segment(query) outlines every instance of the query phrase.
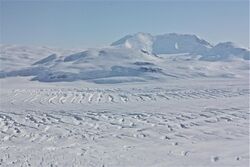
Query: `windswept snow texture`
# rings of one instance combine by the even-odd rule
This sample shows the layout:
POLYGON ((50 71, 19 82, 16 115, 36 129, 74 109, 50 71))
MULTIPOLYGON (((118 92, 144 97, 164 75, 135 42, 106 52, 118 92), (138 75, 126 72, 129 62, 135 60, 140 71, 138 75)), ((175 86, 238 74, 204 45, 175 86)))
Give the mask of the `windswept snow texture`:
POLYGON ((67 83, 43 83, 31 82, 24 78, 5 78, 1 80, 0 123, 0 166, 7 166, 99 166, 113 167, 122 166, 128 167, 132 166, 161 167, 170 166, 174 167, 185 166, 219 167, 224 166, 231 166, 244 167, 249 166, 249 91, 247 78, 235 79, 224 78, 214 79, 186 79, 185 82, 179 80, 171 81, 166 83, 160 82, 149 83, 100 85, 87 83, 83 81, 67 83))
POLYGON ((196 167, 249 167, 249 97, 250 93, 249 84, 249 50, 240 47, 230 42, 214 45, 194 35, 176 34, 174 33, 154 36, 146 33, 138 33, 134 35, 129 35, 115 42, 110 46, 103 48, 68 50, 43 47, 32 47, 12 45, 0 45, 0 86, 0 166, 7 167, 33 166, 42 167, 46 166, 113 167, 164 167, 168 166, 175 167, 191 166, 196 167))

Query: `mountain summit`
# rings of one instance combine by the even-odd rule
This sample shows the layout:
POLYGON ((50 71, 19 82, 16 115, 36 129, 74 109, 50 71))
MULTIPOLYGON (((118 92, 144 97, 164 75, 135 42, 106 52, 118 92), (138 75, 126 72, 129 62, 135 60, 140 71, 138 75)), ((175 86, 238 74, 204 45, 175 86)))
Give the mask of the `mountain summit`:
POLYGON ((148 33, 137 33, 133 35, 126 35, 126 36, 111 44, 111 46, 118 46, 122 47, 138 49, 142 49, 155 54, 171 54, 184 53, 188 53, 201 54, 206 52, 211 48, 213 47, 210 43, 203 39, 202 39, 195 35, 184 34, 170 33, 162 35, 158 35, 154 36, 148 33))
POLYGON ((212 61, 223 60, 227 60, 235 57, 242 58, 249 61, 249 50, 241 47, 231 42, 223 42, 218 44, 214 46, 207 41, 195 35, 189 34, 184 34, 170 33, 159 35, 154 36, 148 33, 140 33, 142 32, 132 35, 128 35, 112 43, 111 46, 123 48, 127 48, 131 49, 148 51, 148 53, 155 54, 176 54, 185 53, 195 55, 201 55, 201 60, 212 61))

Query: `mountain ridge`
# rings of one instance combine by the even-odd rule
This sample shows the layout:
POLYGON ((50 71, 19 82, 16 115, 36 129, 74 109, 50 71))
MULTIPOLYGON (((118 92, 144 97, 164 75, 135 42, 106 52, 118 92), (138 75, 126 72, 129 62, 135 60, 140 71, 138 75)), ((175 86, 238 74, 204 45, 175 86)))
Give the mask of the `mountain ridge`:
MULTIPOLYGON (((249 49, 240 47, 234 43, 232 42, 221 42, 215 45, 212 45, 212 44, 196 35, 192 34, 165 33, 165 34, 160 35, 156 35, 154 36, 148 33, 145 33, 139 32, 133 35, 127 35, 116 41, 110 44, 112 46, 129 48, 138 49, 136 50, 142 49, 150 53, 155 54, 169 54, 188 53, 205 56, 206 54, 211 55, 210 50, 211 52, 211 49, 213 54, 217 54, 217 53, 214 48, 218 48, 220 46, 225 46, 229 46, 231 50, 230 51, 234 48, 239 51, 240 48, 243 51, 245 55, 249 52, 249 49)), ((242 55, 242 53, 237 52, 234 54, 238 54, 242 55)), ((224 47, 223 49, 225 52, 226 48, 224 47)), ((243 58, 247 57, 247 56, 242 56, 243 58)), ((248 59, 250 58, 245 58, 248 59)))
POLYGON ((249 69, 247 60, 249 60, 249 50, 240 47, 231 42, 226 42, 213 45, 201 38, 195 35, 171 33, 162 35, 153 36, 148 33, 138 33, 134 35, 128 35, 116 41, 109 46, 102 48, 95 48, 84 50, 71 51, 63 50, 54 50, 49 48, 37 49, 17 47, 19 46, 4 48, 4 45, 0 45, 1 49, 0 56, 2 63, 0 70, 0 78, 20 76, 32 76, 32 80, 37 80, 43 82, 59 82, 82 80, 98 83, 142 82, 153 80, 158 80, 163 81, 169 79, 176 79, 210 77, 237 77, 242 75, 236 71, 243 70, 242 73, 249 69), (37 57, 42 56, 42 58, 37 57))

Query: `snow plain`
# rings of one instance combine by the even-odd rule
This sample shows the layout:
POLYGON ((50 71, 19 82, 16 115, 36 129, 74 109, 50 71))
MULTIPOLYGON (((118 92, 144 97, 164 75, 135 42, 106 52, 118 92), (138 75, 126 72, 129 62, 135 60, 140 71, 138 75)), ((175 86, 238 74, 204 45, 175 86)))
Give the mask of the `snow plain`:
MULTIPOLYGON (((143 36, 137 34, 116 42, 120 46, 112 46, 107 48, 88 51, 61 50, 44 48, 26 48, 19 46, 11 46, 1 45, 1 63, 0 138, 0 166, 58 166, 115 167, 119 166, 128 167, 136 167, 140 166, 151 167, 179 167, 186 166, 199 167, 208 166, 227 167, 231 166, 244 167, 249 166, 249 61, 244 56, 235 54, 229 58, 222 54, 219 59, 200 59, 204 54, 171 53, 157 54, 152 53, 153 37, 143 36), (70 73, 79 74, 72 81, 65 77, 57 80, 58 72, 66 76, 70 73), (135 50, 134 46, 142 47, 144 43, 138 43, 137 36, 151 49, 135 50), (48 71, 52 72, 55 78, 44 78, 42 74, 48 71), (123 67, 115 70, 115 75, 108 70, 115 66, 123 67), (131 70, 144 69, 135 75, 131 75, 131 70), (87 77, 83 70, 92 71, 87 73, 93 77, 87 77), (34 67, 39 70, 33 74, 34 67), (28 68, 31 72, 23 74, 28 68), (105 69, 107 73, 98 73, 105 69), (127 48, 128 44, 132 48, 127 48), (125 44, 125 48, 121 44, 125 44)), ((180 49, 185 41, 182 37, 167 48, 180 49)), ((197 41, 206 47, 200 47, 214 50, 212 45, 192 36, 190 41, 197 41)), ((193 45, 196 49, 199 45, 193 45)), ((206 56, 214 52, 210 51, 206 56)), ((173 35, 164 35, 168 37, 173 35)))

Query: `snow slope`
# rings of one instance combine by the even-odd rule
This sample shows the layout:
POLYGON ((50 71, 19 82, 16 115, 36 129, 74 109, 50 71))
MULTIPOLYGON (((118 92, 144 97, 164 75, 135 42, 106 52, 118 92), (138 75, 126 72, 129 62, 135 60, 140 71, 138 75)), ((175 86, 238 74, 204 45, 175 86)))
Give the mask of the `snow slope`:
POLYGON ((225 43, 220 43, 216 45, 206 54, 201 58, 201 60, 214 61, 219 61, 217 60, 223 61, 227 61, 231 59, 234 59, 235 57, 240 58, 245 60, 249 60, 250 56, 250 54, 249 50, 242 48, 231 42, 223 42, 225 43))
POLYGON ((49 55, 55 54, 60 55, 67 55, 77 51, 78 50, 73 50, 67 49, 69 50, 63 49, 54 48, 42 47, 34 47, 30 46, 14 45, 0 44, 0 58, 1 62, 0 71, 11 71, 24 68, 26 67, 30 67, 32 64, 49 55))

